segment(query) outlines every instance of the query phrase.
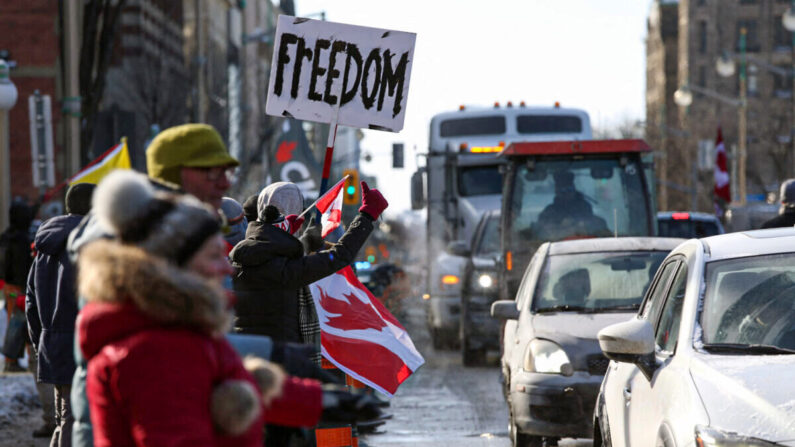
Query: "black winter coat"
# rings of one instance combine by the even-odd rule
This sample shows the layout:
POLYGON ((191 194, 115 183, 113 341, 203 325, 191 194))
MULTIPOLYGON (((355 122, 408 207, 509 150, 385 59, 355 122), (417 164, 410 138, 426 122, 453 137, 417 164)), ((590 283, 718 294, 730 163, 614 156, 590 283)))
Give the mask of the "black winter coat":
POLYGON ((76 294, 75 268, 66 251, 67 238, 72 230, 77 227, 83 216, 78 215, 55 216, 43 223, 36 234, 34 242, 37 253, 27 281, 26 312, 30 337, 38 355, 38 377, 41 382, 62 385, 70 385, 75 371, 74 347, 75 325, 78 309, 76 294))
POLYGON ((791 208, 787 208, 783 213, 767 221, 762 224, 761 229, 775 228, 784 227, 793 227, 795 224, 795 209, 791 208))
POLYGON ((239 333, 268 335, 276 341, 301 342, 298 312, 298 297, 299 289, 334 273, 351 263, 373 229, 373 222, 370 217, 360 213, 351 223, 338 243, 330 249, 304 256, 303 246, 297 238, 272 225, 256 221, 250 223, 246 233, 246 239, 237 244, 230 254, 231 263, 239 270, 233 279, 234 289, 237 296, 234 330, 239 333))

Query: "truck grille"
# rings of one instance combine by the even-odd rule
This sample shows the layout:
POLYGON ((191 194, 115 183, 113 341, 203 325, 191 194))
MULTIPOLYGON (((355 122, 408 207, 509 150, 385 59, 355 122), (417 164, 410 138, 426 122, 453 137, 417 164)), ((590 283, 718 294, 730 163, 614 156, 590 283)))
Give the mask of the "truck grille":
POLYGON ((594 355, 588 356, 587 361, 587 365, 588 373, 592 375, 605 375, 610 361, 605 357, 601 354, 594 355))

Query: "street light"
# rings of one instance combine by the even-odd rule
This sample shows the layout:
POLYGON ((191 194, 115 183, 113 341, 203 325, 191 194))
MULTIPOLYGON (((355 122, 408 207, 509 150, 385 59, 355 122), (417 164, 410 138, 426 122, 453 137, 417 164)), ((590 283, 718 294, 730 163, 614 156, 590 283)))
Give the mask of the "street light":
POLYGON ((8 112, 16 103, 18 95, 17 88, 10 79, 9 74, 9 66, 5 60, 0 59, 0 228, 5 229, 9 223, 9 218, 8 213, 10 206, 11 193, 9 139, 8 112))
POLYGON ((674 100, 677 105, 684 107, 689 107, 693 101, 693 97, 691 89, 688 85, 684 85, 675 91, 674 96, 674 100))
POLYGON ((716 70, 720 76, 725 77, 729 77, 734 75, 736 65, 733 59, 728 52, 724 51, 721 57, 718 58, 716 62, 716 70))

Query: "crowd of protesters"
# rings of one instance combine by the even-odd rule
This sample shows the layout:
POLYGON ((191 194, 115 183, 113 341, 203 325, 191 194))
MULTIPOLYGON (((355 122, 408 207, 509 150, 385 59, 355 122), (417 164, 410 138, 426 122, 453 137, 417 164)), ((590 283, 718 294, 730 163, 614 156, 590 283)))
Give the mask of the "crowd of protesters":
POLYGON ((338 244, 323 243, 317 223, 296 217, 303 211, 303 198, 297 186, 283 182, 267 186, 242 204, 225 196, 237 161, 229 154, 219 134, 210 125, 186 124, 162 131, 146 148, 147 174, 115 170, 97 185, 77 184, 70 187, 65 198, 67 214, 44 221, 32 241, 28 231, 35 210, 15 204, 11 211, 11 226, 0 238, 0 274, 6 303, 10 334, 26 319, 21 343, 6 335, 3 350, 6 372, 17 372, 26 342, 30 347, 30 368, 40 387, 46 422, 34 435, 51 436, 51 446, 311 445, 311 427, 321 422, 349 422, 379 417, 379 402, 369 394, 348 391, 319 367, 320 330, 308 284, 331 274, 353 261, 387 203, 381 194, 363 183, 362 208, 338 244))

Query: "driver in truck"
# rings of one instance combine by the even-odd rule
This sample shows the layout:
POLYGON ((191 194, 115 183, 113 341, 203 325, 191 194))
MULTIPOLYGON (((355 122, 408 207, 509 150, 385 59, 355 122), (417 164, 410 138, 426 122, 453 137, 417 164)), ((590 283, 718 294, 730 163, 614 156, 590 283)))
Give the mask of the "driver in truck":
POLYGON ((568 238, 610 236, 610 232, 604 219, 594 214, 591 205, 584 194, 578 191, 574 184, 574 174, 568 171, 557 171, 553 176, 555 187, 555 195, 552 203, 546 206, 539 216, 534 231, 537 240, 563 240, 568 238))

